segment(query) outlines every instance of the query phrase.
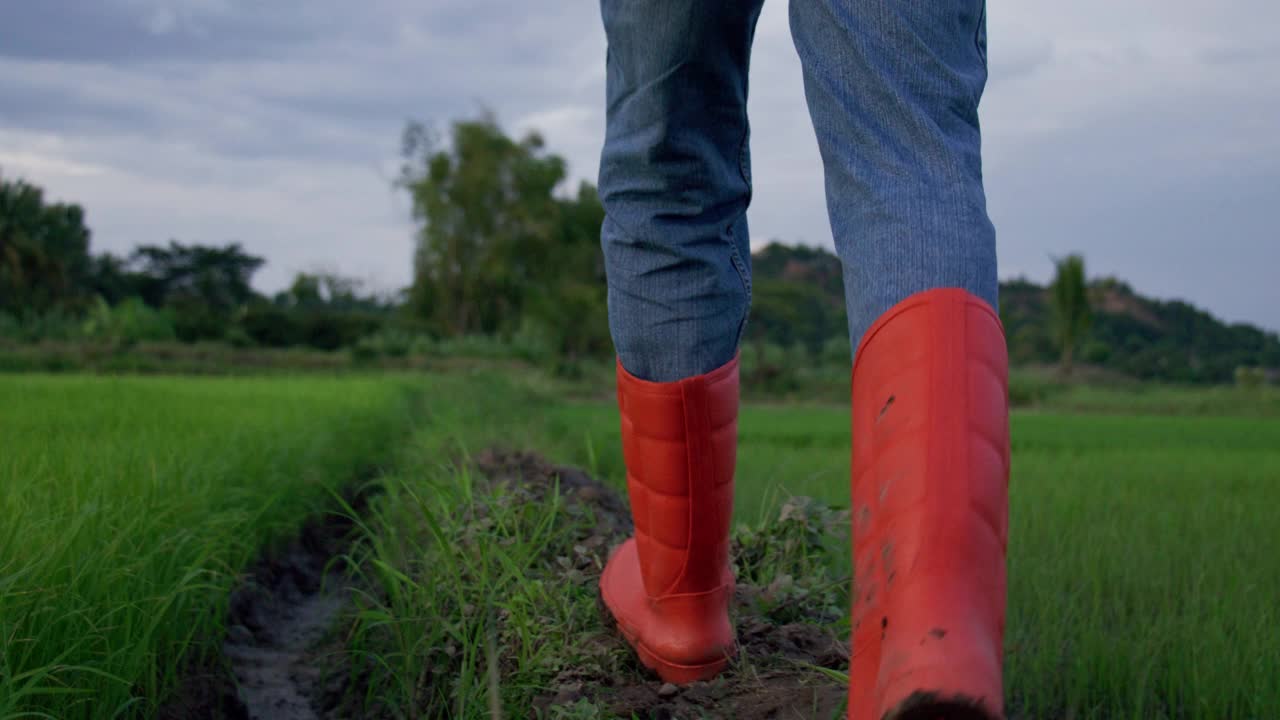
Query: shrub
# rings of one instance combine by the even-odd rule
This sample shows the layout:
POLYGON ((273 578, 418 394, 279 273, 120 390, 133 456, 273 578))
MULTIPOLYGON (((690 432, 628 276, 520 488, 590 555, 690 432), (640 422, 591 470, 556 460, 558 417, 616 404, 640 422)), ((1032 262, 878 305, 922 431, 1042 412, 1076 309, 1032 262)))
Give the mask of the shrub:
POLYGON ((0 340, 6 340, 15 342, 21 340, 22 334, 22 328, 21 324, 16 317, 4 312, 0 312, 0 340))
POLYGON ((792 392, 799 388, 799 369, 808 367, 811 361, 802 346, 785 347, 771 343, 752 343, 742 349, 740 358, 743 381, 757 390, 773 393, 783 393, 792 392))
POLYGON ((1265 384, 1267 379, 1265 371, 1261 368, 1240 366, 1235 369, 1234 374, 1235 384, 1240 387, 1249 388, 1258 388, 1265 384))
POLYGON ((1028 372, 1015 372, 1010 374, 1008 387, 1009 401, 1011 407, 1031 407, 1041 404, 1051 397, 1063 391, 1067 386, 1057 380, 1037 374, 1028 372))
POLYGON ((357 361, 367 361, 380 357, 404 358, 414 352, 415 348, 424 347, 419 342, 422 338, 416 337, 412 334, 402 330, 391 328, 384 329, 359 339, 351 346, 352 358, 357 361))
POLYGON ((380 355, 380 347, 376 340, 372 337, 367 337, 361 339, 351 346, 349 351, 353 361, 357 363, 365 363, 375 361, 380 355))
POLYGON ((301 319, 301 341, 311 347, 323 350, 336 350, 340 348, 352 346, 362 338, 378 331, 383 325, 383 318, 375 314, 358 311, 344 311, 322 310, 305 313, 301 319))
POLYGON ((129 297, 113 307, 99 297, 82 326, 82 332, 85 337, 125 347, 146 341, 169 341, 175 339, 176 335, 174 324, 167 313, 150 307, 137 297, 129 297))
POLYGON ((841 367, 851 366, 852 359, 850 342, 847 335, 838 335, 830 337, 823 345, 820 354, 820 364, 841 367))
POLYGON ((302 334, 296 313, 268 303, 256 303, 246 308, 239 319, 238 327, 258 345, 269 347, 289 347, 300 343, 302 334))
POLYGON ((200 298, 184 298, 167 303, 164 307, 170 312, 173 319, 175 333, 178 339, 184 342, 191 343, 203 340, 222 340, 230 326, 230 317, 221 311, 207 305, 200 298))
POLYGON ((1081 359, 1085 362, 1090 364, 1099 365, 1103 364, 1110 358, 1111 354, 1110 346, 1103 342, 1096 340, 1091 340, 1086 342, 1081 351, 1081 359))
POLYGON ((44 313, 27 313, 16 315, 0 314, 0 337, 17 343, 31 343, 49 340, 56 341, 70 341, 82 338, 81 318, 63 310, 54 310, 44 313))

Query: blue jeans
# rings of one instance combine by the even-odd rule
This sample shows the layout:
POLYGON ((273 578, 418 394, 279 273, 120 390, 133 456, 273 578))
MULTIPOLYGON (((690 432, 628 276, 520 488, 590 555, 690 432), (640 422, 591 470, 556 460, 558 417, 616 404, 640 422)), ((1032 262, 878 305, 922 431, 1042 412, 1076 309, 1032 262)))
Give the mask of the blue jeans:
MULTIPOLYGON (((762 0, 600 0, 607 38, 607 128, 598 183, 606 215, 601 235, 607 273, 610 328, 620 360, 629 373, 665 383, 708 372, 734 357, 747 320, 751 294, 750 253, 746 214, 751 195, 747 99, 749 54, 762 0)), ((984 0, 790 0, 791 31, 802 62, 806 97, 824 164, 827 207, 836 249, 842 262, 852 349, 877 316, 912 293, 942 287, 960 287, 996 306, 997 282, 994 230, 986 212, 981 170, 978 105, 987 77, 984 0)))

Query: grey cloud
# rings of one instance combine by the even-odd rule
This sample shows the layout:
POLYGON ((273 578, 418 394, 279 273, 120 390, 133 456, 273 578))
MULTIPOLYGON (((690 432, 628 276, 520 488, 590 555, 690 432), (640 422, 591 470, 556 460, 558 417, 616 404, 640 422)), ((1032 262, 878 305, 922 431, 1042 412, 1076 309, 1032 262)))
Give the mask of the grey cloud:
MULTIPOLYGON (((357 5, 341 0, 43 0, 0 4, 0 163, 18 158, 52 194, 85 203, 99 247, 123 248, 169 235, 204 241, 237 239, 271 259, 261 279, 268 289, 285 283, 290 272, 324 263, 378 276, 388 286, 406 281, 411 230, 406 208, 387 183, 404 121, 415 117, 437 125, 490 106, 509 129, 541 128, 551 149, 568 157, 574 178, 593 178, 603 131, 603 33, 593 0, 522 3, 499 0, 385 0, 357 5)), ((989 202, 998 227, 1004 272, 1046 277, 1051 254, 1084 249, 1093 271, 1122 275, 1144 291, 1187 298, 1226 316, 1280 328, 1279 301, 1263 269, 1280 264, 1270 215, 1280 199, 1280 143, 1268 118, 1280 117, 1277 46, 1269 30, 1280 18, 1275 0, 1223 0, 1212 14, 1188 0, 1152 4, 1030 1, 990 5, 990 80, 983 110, 989 202)), ((755 198, 751 212, 752 235, 831 246, 819 158, 805 106, 783 0, 768 0, 757 34, 751 93, 755 198)))
POLYGON ((1270 47, 1222 46, 1209 48, 1200 53, 1200 57, 1207 63, 1217 65, 1238 65, 1280 60, 1280 45, 1270 47))
POLYGON ((1231 141, 1231 135, 1241 133, 1239 112, 1250 104, 1252 113, 1280 115, 1280 98, 1257 98, 1253 103, 1206 109, 1171 102, 1108 112, 1087 123, 1002 149, 998 137, 992 155, 997 161, 987 172, 989 207, 997 226, 1003 274, 1024 274, 1045 281, 1051 269, 1048 257, 1074 251, 1084 252, 1091 273, 1121 276, 1141 291, 1160 297, 1189 299, 1233 321, 1245 321, 1280 329, 1280 305, 1272 275, 1280 257, 1273 224, 1265 209, 1280 201, 1280 143, 1255 140, 1244 149, 1231 141))
MULTIPOLYGON (((70 2, 16 6, 3 32, 25 40, 7 60, 0 52, 0 120, 12 127, 77 132, 92 131, 176 136, 231 155, 268 154, 364 157, 374 135, 394 138, 405 120, 418 116, 434 122, 474 112, 481 104, 492 103, 510 117, 546 109, 546 97, 581 94, 576 72, 560 71, 581 64, 583 34, 572 26, 597 24, 593 13, 548 12, 536 7, 517 12, 495 1, 468 6, 426 2, 377 5, 381 12, 333 2, 255 4, 252 11, 212 13, 197 24, 204 39, 240 38, 229 44, 207 43, 208 57, 201 56, 199 41, 171 58, 153 57, 147 64, 130 63, 130 47, 146 46, 152 34, 141 26, 145 5, 114 0, 77 19, 70 2), (59 27, 69 23, 73 29, 106 29, 89 42, 71 41, 96 61, 62 57, 59 27)), ((587 42, 587 52, 595 57, 596 43, 587 42)), ((162 37, 189 32, 180 28, 162 37)))
POLYGON ((1033 73, 1037 70, 1046 66, 1052 61, 1054 49, 1053 44, 1047 40, 1033 43, 1016 43, 1007 48, 989 48, 989 76, 992 82, 1003 82, 1033 73))
POLYGON ((133 63, 172 59, 200 59, 239 58, 277 54, 310 41, 313 34, 303 25, 285 22, 273 4, 260 4, 248 13, 216 12, 194 12, 178 3, 143 4, 116 0, 42 0, 38 2, 8 2, 0 12, 0 55, 27 59, 133 63))

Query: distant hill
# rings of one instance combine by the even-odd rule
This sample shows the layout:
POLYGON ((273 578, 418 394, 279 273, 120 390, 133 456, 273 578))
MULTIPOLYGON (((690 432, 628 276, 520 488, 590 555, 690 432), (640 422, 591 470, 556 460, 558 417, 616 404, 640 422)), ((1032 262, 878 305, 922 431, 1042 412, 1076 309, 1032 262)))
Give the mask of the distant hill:
MULTIPOLYGON (((1105 277, 1089 283, 1095 321, 1078 351, 1080 361, 1137 378, 1187 383, 1230 383, 1238 366, 1280 368, 1280 336, 1247 324, 1227 324, 1187 302, 1156 300, 1142 296, 1117 278, 1105 277)), ((843 342, 847 336, 840 263, 834 254, 823 249, 772 244, 753 253, 753 313, 748 332, 748 342, 765 342, 786 346, 802 344, 815 353, 829 347, 833 337, 843 342)), ((1000 284, 1000 313, 1008 337, 1011 362, 1022 365, 1055 363, 1060 355, 1050 336, 1048 288, 1025 279, 1015 279, 1000 284)))

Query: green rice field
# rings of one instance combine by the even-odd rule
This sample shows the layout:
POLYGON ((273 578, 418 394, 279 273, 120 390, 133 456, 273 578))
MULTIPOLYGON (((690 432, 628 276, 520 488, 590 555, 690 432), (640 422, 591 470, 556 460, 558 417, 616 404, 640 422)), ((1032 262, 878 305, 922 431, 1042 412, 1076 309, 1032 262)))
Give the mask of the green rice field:
MULTIPOLYGON (((476 370, 414 378, 202 379, 0 375, 0 717, 149 717, 189 659, 215 653, 229 587, 260 548, 290 533, 304 517, 332 506, 334 490, 382 462, 390 490, 368 525, 367 555, 404 594, 356 622, 352 647, 377 668, 381 701, 409 714, 418 681, 440 618, 414 608, 463 612, 450 603, 436 601, 424 547, 399 540, 421 531, 422 515, 389 504, 424 502, 452 477, 472 492, 458 461, 495 444, 537 450, 556 461, 576 465, 620 489, 623 473, 615 412, 604 391, 572 387, 525 371, 476 370)), ((1022 718, 1280 718, 1280 536, 1275 520, 1280 499, 1280 416, 1254 410, 1232 417, 1230 403, 1214 402, 1215 414, 1159 414, 1137 405, 1128 415, 1122 398, 1092 399, 1107 411, 1086 413, 1045 408, 1014 414, 1006 678, 1010 714, 1022 718)), ((848 412, 838 402, 827 405, 746 404, 741 418, 736 517, 742 525, 767 524, 791 495, 807 495, 840 507, 848 503, 848 412)), ((563 650, 543 641, 500 680, 524 693, 563 650)), ((1160 397, 1180 407, 1196 407, 1192 390, 1170 390, 1160 397)), ((483 634, 461 649, 483 660, 483 634)), ((484 703, 452 717, 490 717, 484 703)), ((571 646, 568 614, 555 641, 571 646)), ((847 549, 830 560, 847 573, 847 549)), ((475 698, 485 698, 484 681, 476 680, 475 698)))
POLYGON ((258 379, 114 378, 18 375, 0 377, 0 717, 147 717, 174 683, 183 664, 216 651, 227 597, 236 575, 263 546, 292 532, 304 517, 332 505, 332 492, 388 455, 407 425, 407 395, 403 382, 373 379, 258 379))

